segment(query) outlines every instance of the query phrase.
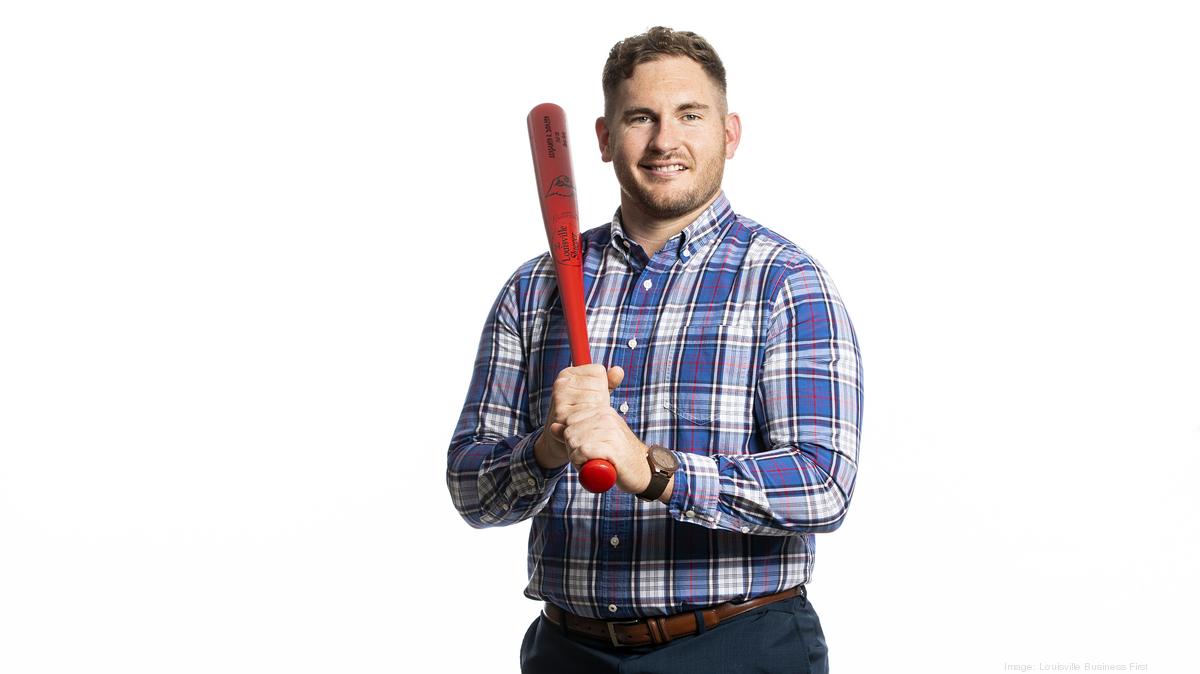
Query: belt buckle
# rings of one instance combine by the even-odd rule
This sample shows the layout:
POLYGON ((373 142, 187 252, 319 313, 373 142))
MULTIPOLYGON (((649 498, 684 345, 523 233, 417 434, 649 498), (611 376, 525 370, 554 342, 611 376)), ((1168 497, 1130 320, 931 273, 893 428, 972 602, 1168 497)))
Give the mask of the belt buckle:
POLYGON ((628 646, 619 642, 614 628, 618 625, 637 625, 640 621, 635 619, 622 621, 617 620, 611 621, 605 621, 610 640, 614 647, 623 647, 628 646))

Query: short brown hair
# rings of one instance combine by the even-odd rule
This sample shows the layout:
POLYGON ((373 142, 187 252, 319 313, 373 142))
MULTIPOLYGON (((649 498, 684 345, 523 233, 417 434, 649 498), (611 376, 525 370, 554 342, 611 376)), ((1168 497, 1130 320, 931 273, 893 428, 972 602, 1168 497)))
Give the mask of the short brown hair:
POLYGON ((611 118, 616 89, 621 81, 631 77, 637 65, 666 56, 686 56, 699 64, 720 89, 722 96, 726 94, 726 79, 724 66, 716 51, 703 37, 688 31, 675 31, 670 28, 656 26, 641 34, 627 38, 616 43, 612 48, 604 67, 602 80, 605 103, 605 118, 611 118))

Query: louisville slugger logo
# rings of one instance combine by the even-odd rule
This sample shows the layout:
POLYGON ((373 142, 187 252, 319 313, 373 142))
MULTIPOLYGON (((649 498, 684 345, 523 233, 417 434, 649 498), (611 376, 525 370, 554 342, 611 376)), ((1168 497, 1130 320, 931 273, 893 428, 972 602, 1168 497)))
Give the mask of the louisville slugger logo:
POLYGON ((552 180, 545 197, 555 196, 570 197, 574 197, 574 187, 569 175, 560 175, 552 180))
POLYGON ((553 237, 551 241, 551 252, 556 262, 572 266, 580 266, 580 238, 577 232, 578 228, 575 218, 567 213, 557 218, 553 230, 553 237))

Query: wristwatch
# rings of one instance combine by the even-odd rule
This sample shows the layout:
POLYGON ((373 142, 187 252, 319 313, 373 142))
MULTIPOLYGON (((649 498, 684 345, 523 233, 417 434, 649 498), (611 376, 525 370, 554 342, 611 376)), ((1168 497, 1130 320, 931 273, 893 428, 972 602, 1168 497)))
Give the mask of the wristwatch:
POLYGON ((672 476, 681 465, 677 457, 672 451, 658 445, 652 445, 648 450, 647 459, 652 472, 649 486, 642 492, 637 494, 637 498, 647 501, 655 501, 661 496, 672 476))

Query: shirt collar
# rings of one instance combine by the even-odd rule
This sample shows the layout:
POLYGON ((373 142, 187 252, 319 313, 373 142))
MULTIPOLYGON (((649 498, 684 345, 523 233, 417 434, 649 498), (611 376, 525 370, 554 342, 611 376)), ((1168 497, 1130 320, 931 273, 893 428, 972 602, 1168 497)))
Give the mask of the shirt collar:
MULTIPOLYGON (((733 209, 722 190, 711 205, 703 211, 688 225, 664 244, 663 251, 674 251, 675 255, 686 262, 693 257, 701 257, 697 254, 714 242, 718 234, 734 216, 733 209)), ((618 207, 611 222, 610 233, 610 242, 624 253, 628 253, 633 240, 625 235, 623 228, 620 208, 618 207)))

